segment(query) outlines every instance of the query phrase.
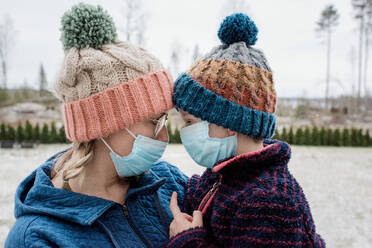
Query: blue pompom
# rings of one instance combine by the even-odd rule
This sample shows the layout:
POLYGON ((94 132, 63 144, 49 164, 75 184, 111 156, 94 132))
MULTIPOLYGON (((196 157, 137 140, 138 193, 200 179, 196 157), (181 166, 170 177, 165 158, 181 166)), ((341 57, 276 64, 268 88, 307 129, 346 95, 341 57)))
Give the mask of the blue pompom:
POLYGON ((242 13, 237 13, 226 17, 221 24, 220 28, 218 32, 218 36, 222 43, 228 45, 238 42, 244 42, 248 45, 253 45, 257 42, 257 37, 258 29, 253 21, 246 15, 242 13))

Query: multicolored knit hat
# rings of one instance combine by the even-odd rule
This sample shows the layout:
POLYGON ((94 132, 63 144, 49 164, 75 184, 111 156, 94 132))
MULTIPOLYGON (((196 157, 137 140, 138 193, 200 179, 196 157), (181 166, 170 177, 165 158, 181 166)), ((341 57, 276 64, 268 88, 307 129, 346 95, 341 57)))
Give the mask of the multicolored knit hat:
POLYGON ((209 53, 193 64, 187 73, 183 73, 176 79, 173 100, 176 107, 209 122, 249 136, 260 138, 269 138, 273 136, 276 128, 276 118, 274 114, 276 106, 276 94, 273 83, 272 72, 262 51, 251 47, 256 43, 258 30, 255 24, 247 15, 239 13, 225 18, 218 32, 219 37, 223 44, 216 47, 209 53))
POLYGON ((55 93, 64 103, 63 109, 66 134, 71 141, 78 142, 84 142, 108 135, 136 123, 166 111, 172 108, 173 81, 170 75, 156 58, 143 49, 126 42, 117 41, 116 29, 112 19, 100 6, 94 6, 81 3, 72 7, 62 18, 62 34, 61 38, 65 51, 64 63, 55 83, 55 93))

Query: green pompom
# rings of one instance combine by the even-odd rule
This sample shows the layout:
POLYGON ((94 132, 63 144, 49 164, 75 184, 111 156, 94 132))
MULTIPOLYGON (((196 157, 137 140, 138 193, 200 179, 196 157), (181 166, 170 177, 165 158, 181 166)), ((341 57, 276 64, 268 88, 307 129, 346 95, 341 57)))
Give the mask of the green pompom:
POLYGON ((114 41, 117 37, 116 29, 111 16, 100 6, 96 6, 80 3, 73 7, 62 16, 61 23, 62 25, 61 30, 62 32, 61 39, 64 49, 67 50, 73 47, 80 48, 85 48, 92 47, 90 48, 100 49, 104 44, 108 44, 114 41))

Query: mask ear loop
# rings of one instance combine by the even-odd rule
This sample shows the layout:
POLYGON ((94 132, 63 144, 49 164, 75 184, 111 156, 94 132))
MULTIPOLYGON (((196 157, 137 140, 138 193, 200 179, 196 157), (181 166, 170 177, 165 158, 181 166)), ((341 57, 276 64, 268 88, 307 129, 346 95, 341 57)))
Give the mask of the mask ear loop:
POLYGON ((116 154, 113 150, 103 138, 102 137, 100 138, 107 147, 112 153, 116 154))
POLYGON ((133 131, 132 133, 129 129, 125 128, 125 129, 135 140, 137 137, 134 133, 133 135, 133 131))

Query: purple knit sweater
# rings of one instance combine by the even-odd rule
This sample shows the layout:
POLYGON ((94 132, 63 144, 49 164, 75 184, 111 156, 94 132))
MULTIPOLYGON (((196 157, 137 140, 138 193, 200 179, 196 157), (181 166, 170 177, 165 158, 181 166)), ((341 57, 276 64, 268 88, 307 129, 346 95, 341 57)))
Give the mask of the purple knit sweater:
POLYGON ((300 186, 288 169, 287 164, 291 155, 289 144, 275 140, 266 140, 264 148, 256 152, 243 154, 218 163, 211 169, 207 169, 202 176, 194 175, 189 179, 184 208, 185 212, 192 215, 193 210, 202 210, 204 227, 187 230, 173 237, 166 246, 170 248, 183 247, 317 247, 325 247, 325 243, 316 232, 309 205, 300 186), (209 192, 215 183, 215 192, 209 192))

